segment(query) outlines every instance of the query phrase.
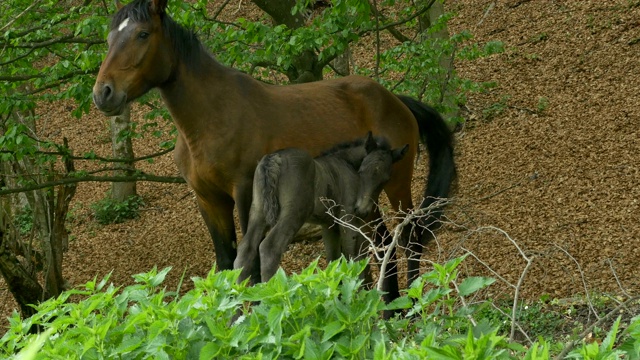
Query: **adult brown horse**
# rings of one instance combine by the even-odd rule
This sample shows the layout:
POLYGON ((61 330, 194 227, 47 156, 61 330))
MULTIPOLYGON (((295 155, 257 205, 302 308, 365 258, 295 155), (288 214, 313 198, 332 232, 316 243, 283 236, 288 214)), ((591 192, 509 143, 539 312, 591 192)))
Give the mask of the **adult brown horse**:
MULTIPOLYGON (((420 138, 429 149, 430 171, 422 205, 427 206, 436 198, 447 197, 455 174, 451 134, 441 116, 431 108, 411 98, 396 96, 371 79, 355 76, 298 85, 278 86, 266 84, 216 61, 192 32, 177 24, 166 12, 167 0, 136 0, 118 10, 113 19, 108 37, 109 50, 102 64, 93 89, 94 103, 107 116, 119 115, 127 103, 157 87, 172 116, 178 131, 174 157, 181 173, 195 193, 201 213, 213 239, 219 269, 231 269, 236 255, 236 239, 232 209, 237 205, 242 231, 246 231, 251 198, 253 173, 262 155, 287 147, 304 148, 314 156, 336 144, 362 137, 369 131, 387 138, 395 149, 409 143, 409 150, 405 157, 394 165, 391 178, 384 189, 393 207, 407 210, 413 207, 410 184, 420 138)), ((398 296, 396 269, 392 265, 384 285, 388 299, 398 296)), ((413 243, 416 254, 410 258, 408 279, 412 281, 418 274, 421 243, 413 243)), ((428 221, 429 226, 435 227, 435 221, 428 221)), ((440 216, 438 211, 432 220, 440 216)))

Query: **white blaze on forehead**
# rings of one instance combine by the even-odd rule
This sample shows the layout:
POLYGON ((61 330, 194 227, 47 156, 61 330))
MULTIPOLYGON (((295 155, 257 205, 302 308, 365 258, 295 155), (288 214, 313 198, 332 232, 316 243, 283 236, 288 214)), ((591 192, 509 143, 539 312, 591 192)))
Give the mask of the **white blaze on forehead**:
POLYGON ((122 31, 125 27, 126 28, 129 22, 129 18, 126 18, 118 27, 118 31, 122 31))

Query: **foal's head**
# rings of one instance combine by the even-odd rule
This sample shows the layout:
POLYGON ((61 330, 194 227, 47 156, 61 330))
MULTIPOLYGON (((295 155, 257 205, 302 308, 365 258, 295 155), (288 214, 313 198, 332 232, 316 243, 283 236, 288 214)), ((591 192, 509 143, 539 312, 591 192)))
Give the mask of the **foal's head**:
POLYGON ((392 165, 403 158, 407 151, 409 146, 408 144, 401 148, 392 149, 385 138, 380 138, 374 139, 369 132, 365 145, 366 154, 358 171, 360 182, 359 191, 355 208, 355 215, 363 219, 370 214, 384 186, 391 176, 392 165))

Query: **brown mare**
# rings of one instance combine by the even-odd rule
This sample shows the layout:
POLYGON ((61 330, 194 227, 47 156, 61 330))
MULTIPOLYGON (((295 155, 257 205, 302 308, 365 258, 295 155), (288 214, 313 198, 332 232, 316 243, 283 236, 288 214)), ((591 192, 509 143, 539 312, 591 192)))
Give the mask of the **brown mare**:
MULTIPOLYGON (((451 134, 441 116, 431 108, 411 98, 395 95, 371 79, 353 76, 311 83, 283 86, 266 84, 216 61, 192 32, 177 24, 166 12, 167 0, 136 0, 118 10, 113 19, 108 37, 109 50, 102 64, 93 89, 94 103, 107 116, 119 115, 127 103, 139 97, 153 88, 158 88, 178 130, 174 156, 181 173, 196 194, 199 208, 213 240, 219 269, 232 269, 237 249, 232 208, 237 205, 242 233, 246 232, 252 193, 252 181, 255 168, 262 156, 282 148, 295 147, 304 149, 315 156, 337 144, 362 137, 370 131, 377 135, 386 137, 394 149, 409 143, 409 150, 404 158, 394 165, 391 178, 384 189, 393 208, 412 209, 411 181, 419 140, 426 144, 429 151, 430 171, 421 207, 427 206, 437 198, 447 198, 455 173, 451 134)), ((420 252, 427 237, 422 235, 418 241, 410 243, 410 254, 408 280, 418 277, 420 252)), ((387 300, 398 296, 396 266, 391 266, 384 285, 387 300)), ((439 212, 427 224, 434 229, 439 212)))

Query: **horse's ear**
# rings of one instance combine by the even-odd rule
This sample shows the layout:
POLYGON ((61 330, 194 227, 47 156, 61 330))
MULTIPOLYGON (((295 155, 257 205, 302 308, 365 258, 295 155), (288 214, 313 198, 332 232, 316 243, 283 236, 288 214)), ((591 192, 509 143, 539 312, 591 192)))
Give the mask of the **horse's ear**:
POLYGON ((118 11, 124 7, 124 4, 120 1, 118 0, 114 0, 115 6, 116 6, 116 10, 118 11))
POLYGON ((377 144, 373 136, 371 131, 370 130, 367 134, 367 136, 365 142, 365 149, 367 153, 369 153, 373 151, 377 148, 377 144))
POLYGON ((167 5, 167 0, 150 0, 150 10, 155 13, 159 15, 165 13, 167 5))
POLYGON ((409 144, 407 144, 403 147, 392 150, 392 159, 394 163, 402 159, 407 152, 409 147, 409 144))

